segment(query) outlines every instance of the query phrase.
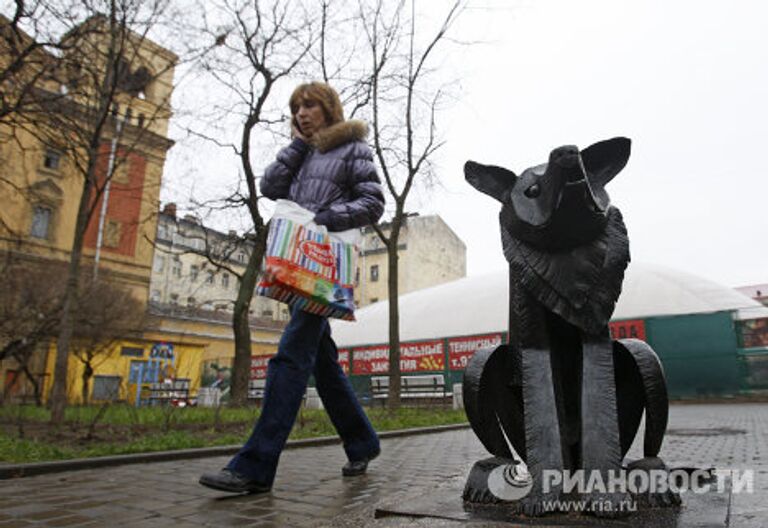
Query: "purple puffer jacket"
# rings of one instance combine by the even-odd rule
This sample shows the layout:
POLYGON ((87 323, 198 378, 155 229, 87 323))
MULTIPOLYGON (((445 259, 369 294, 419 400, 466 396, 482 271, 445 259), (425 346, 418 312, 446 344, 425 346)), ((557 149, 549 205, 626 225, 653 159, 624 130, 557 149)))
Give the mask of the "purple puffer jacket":
POLYGON ((315 213, 315 221, 328 227, 329 231, 340 231, 364 226, 376 222, 382 216, 384 208, 384 197, 373 159, 371 150, 363 140, 367 134, 367 126, 361 121, 351 120, 335 124, 315 133, 308 144, 297 138, 279 152, 276 161, 267 167, 260 185, 261 192, 266 198, 275 199, 286 198, 315 213))

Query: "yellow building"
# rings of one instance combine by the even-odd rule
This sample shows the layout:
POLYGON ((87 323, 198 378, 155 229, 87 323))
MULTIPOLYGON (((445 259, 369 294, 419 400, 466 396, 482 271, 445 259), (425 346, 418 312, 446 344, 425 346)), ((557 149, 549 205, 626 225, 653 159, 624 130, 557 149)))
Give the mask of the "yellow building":
MULTIPOLYGON (((36 51, 36 60, 30 63, 29 78, 36 78, 35 91, 56 106, 38 105, 36 113, 0 120, 0 252, 3 262, 13 262, 22 269, 40 262, 69 262, 80 200, 84 189, 87 137, 71 138, 92 125, 92 110, 97 104, 98 92, 85 75, 105 67, 106 47, 103 17, 93 17, 61 38, 70 44, 59 57, 36 51), (57 128, 58 123, 73 117, 84 120, 82 130, 57 128)), ((85 232, 81 267, 86 275, 94 273, 111 282, 129 287, 135 297, 148 306, 157 228, 160 186, 166 154, 173 144, 167 136, 177 55, 140 35, 125 30, 119 55, 117 90, 101 135, 95 169, 96 190, 90 203, 93 212, 85 232)), ((201 385, 201 371, 205 363, 230 364, 235 351, 230 314, 197 314, 153 309, 148 314, 148 327, 138 339, 120 339, 94 359, 90 399, 103 396, 130 401, 136 397, 135 377, 158 382, 168 373, 156 371, 157 353, 171 354, 175 377, 188 380, 188 392, 193 396, 201 385)), ((26 365, 38 380, 44 397, 50 392, 56 345, 47 336, 26 365)), ((253 327, 253 355, 273 354, 284 322, 257 322, 253 327)), ((0 393, 22 395, 25 382, 19 384, 22 365, 0 355, 0 393)), ((70 401, 81 402, 83 363, 72 353, 68 377, 70 401)), ((0 49, 0 68, 13 56, 7 49, 0 49)), ((0 350, 12 339, 0 331, 0 350)), ((8 20, 0 15, 0 31, 7 31, 8 20)))
MULTIPOLYGON (((398 248, 399 293, 403 294, 462 278, 466 276, 466 245, 442 219, 439 215, 408 216, 401 229, 398 248)), ((355 292, 356 304, 360 307, 388 299, 388 251, 372 227, 363 228, 363 236, 357 270, 358 284, 355 292)), ((391 226, 386 223, 379 225, 386 235, 389 235, 391 226)))
MULTIPOLYGON (((88 402, 119 401, 136 402, 137 396, 146 401, 154 397, 159 402, 170 392, 179 399, 193 396, 200 385, 204 346, 192 343, 141 339, 120 340, 94 356, 90 364, 93 370, 89 383, 88 402), (165 380, 172 380, 182 384, 173 386, 173 390, 161 390, 165 380)), ((82 403, 83 375, 86 365, 73 354, 69 359, 69 370, 68 402, 73 403, 82 403)), ((55 359, 55 343, 51 343, 51 348, 47 358, 47 371, 53 371, 55 359)), ((50 394, 50 384, 45 389, 45 400, 50 394)))
MULTIPOLYGON (((93 211, 84 238, 83 269, 93 267, 94 260, 99 253, 99 268, 116 280, 131 287, 137 297, 147 300, 160 185, 167 150, 174 144, 167 136, 176 55, 145 38, 127 31, 127 44, 122 47, 123 75, 101 138, 95 176, 97 191, 93 195, 93 211), (107 178, 111 157, 114 177, 107 178), (103 207, 104 196, 108 194, 107 205, 103 207)), ((93 91, 83 86, 87 75, 74 67, 86 64, 88 73, 98 70, 104 51, 96 36, 80 37, 63 56, 46 58, 60 63, 39 83, 40 97, 55 97, 55 111, 45 112, 53 103, 32 114, 21 113, 13 119, 0 120, 0 166, 3 170, 0 186, 0 198, 4 206, 0 212, 0 248, 22 262, 43 259, 68 261, 74 238, 78 207, 84 186, 86 160, 84 151, 90 138, 59 127, 65 119, 71 126, 76 116, 82 116, 83 131, 93 124, 87 118, 95 103, 93 91)), ((82 28, 106 23, 102 18, 95 17, 83 23, 82 28)), ((63 40, 76 38, 73 30, 63 40)), ((7 19, 0 18, 0 25, 7 25, 7 19)))

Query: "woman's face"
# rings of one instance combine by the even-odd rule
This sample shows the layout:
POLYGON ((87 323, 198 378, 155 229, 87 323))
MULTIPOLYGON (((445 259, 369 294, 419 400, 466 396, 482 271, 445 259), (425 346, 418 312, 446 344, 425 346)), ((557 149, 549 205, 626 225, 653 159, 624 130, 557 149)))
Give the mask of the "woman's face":
POLYGON ((302 99, 301 103, 295 115, 297 121, 301 132, 305 137, 309 138, 317 131, 327 126, 325 114, 321 105, 312 99, 302 99))

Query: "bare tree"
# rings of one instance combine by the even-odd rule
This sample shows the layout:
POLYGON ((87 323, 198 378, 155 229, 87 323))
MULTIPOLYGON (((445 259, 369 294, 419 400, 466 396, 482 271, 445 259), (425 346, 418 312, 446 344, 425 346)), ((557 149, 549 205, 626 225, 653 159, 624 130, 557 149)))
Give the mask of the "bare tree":
POLYGON ((82 376, 81 403, 87 405, 89 401, 90 389, 90 381, 99 365, 107 359, 119 340, 140 334, 146 327, 145 307, 129 290, 102 279, 85 282, 80 290, 78 298, 77 320, 75 326, 75 337, 72 342, 71 353, 83 366, 82 376))
MULTIPOLYGON (((0 281, 0 297, 3 301, 0 305, 0 360, 14 360, 17 372, 23 374, 30 386, 36 403, 40 406, 42 396, 40 382, 30 363, 37 348, 56 332, 60 319, 61 296, 62 284, 55 279, 63 269, 63 265, 47 266, 31 266, 27 263, 11 259, 6 256, 3 272, 4 281, 0 281)), ((8 397, 13 385, 20 382, 17 375, 12 383, 6 385, 3 400, 8 397)))
MULTIPOLYGON (((48 260, 36 262, 17 260, 6 265, 4 272, 6 279, 0 283, 0 298, 4 299, 0 306, 0 360, 14 359, 17 370, 23 373, 31 387, 37 404, 41 404, 41 389, 38 377, 30 363, 34 353, 40 346, 44 346, 59 333, 62 317, 63 298, 65 293, 65 285, 58 278, 66 272, 66 263, 48 260)), ((71 353, 83 363, 83 403, 88 403, 89 383, 95 369, 120 338, 130 337, 145 327, 144 306, 132 294, 128 288, 103 279, 93 281, 86 271, 80 279, 81 287, 77 298, 75 330, 71 353)))
POLYGON ((18 122, 28 115, 33 116, 39 113, 45 106, 61 98, 62 94, 57 90, 46 90, 41 88, 49 88, 58 71, 58 65, 55 57, 67 48, 57 37, 56 23, 53 19, 53 14, 49 9, 49 3, 42 0, 16 0, 12 2, 2 2, 3 8, 7 8, 10 16, 0 15, 0 97, 0 123, 6 124, 18 122))
POLYGON ((438 135, 436 118, 446 94, 444 83, 434 84, 435 68, 431 66, 440 45, 448 39, 448 33, 463 7, 463 0, 455 0, 449 4, 434 33, 426 36, 417 24, 424 20, 416 13, 416 1, 401 0, 395 4, 382 0, 360 1, 360 19, 367 38, 370 65, 367 83, 370 87, 370 105, 374 150, 380 166, 385 186, 394 206, 389 229, 387 234, 378 226, 373 226, 388 251, 388 273, 390 372, 388 404, 392 410, 400 406, 400 345, 398 291, 398 250, 400 234, 407 217, 406 203, 413 186, 419 182, 427 184, 434 179, 433 156, 443 144, 438 135))
MULTIPOLYGON (((4 32, 13 36, 8 42, 22 41, 13 27, 49 28, 59 36, 53 51, 50 46, 7 46, 11 53, 10 64, 19 64, 14 79, 38 79, 21 95, 15 96, 15 101, 33 101, 21 107, 17 103, 6 115, 7 133, 3 141, 15 141, 19 150, 23 150, 25 137, 54 148, 66 161, 70 176, 76 180, 78 206, 69 256, 56 345, 57 349, 51 398, 52 423, 61 423, 66 405, 68 356, 75 325, 84 243, 87 230, 109 188, 111 181, 133 152, 140 152, 149 142, 162 143, 165 150, 172 144, 164 138, 165 124, 170 114, 169 90, 166 97, 152 98, 146 91, 151 82, 169 76, 178 59, 172 54, 157 53, 158 49, 146 36, 170 14, 167 0, 50 0, 45 2, 16 2, 16 15, 4 32), (44 69, 19 55, 31 48, 44 56, 44 69), (133 104, 137 105, 137 115, 132 115, 133 104)), ((35 197, 29 182, 4 182, 6 187, 30 201, 35 197)))
POLYGON ((234 306, 232 323, 235 341, 235 352, 232 372, 231 401, 234 405, 246 404, 251 358, 251 333, 249 323, 249 310, 266 247, 267 225, 259 206, 258 176, 253 161, 260 157, 255 146, 255 136, 273 137, 277 125, 287 130, 285 112, 273 100, 279 84, 296 72, 316 41, 313 16, 307 2, 265 2, 242 0, 223 0, 216 2, 206 2, 205 27, 200 31, 218 44, 215 52, 205 58, 201 65, 208 82, 212 80, 225 97, 226 103, 215 105, 214 114, 221 120, 222 113, 238 115, 238 139, 227 141, 213 135, 209 128, 206 133, 192 132, 231 150, 238 157, 244 184, 217 207, 230 208, 244 207, 248 212, 252 227, 246 234, 252 248, 244 271, 240 274, 230 269, 239 278, 239 290, 234 306))

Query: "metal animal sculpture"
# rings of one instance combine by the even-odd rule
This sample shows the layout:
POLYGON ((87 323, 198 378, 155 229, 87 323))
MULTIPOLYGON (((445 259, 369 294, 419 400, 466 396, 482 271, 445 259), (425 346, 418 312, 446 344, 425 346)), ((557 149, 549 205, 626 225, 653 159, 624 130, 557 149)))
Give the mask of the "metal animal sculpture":
MULTIPOLYGON (((464 404, 472 427, 484 446, 497 457, 476 463, 465 489, 465 500, 484 502, 496 500, 486 484, 489 469, 514 459, 510 446, 525 460, 532 480, 532 490, 515 505, 527 515, 541 515, 551 508, 552 501, 563 499, 561 486, 553 485, 545 492, 543 470, 595 470, 607 481, 609 471, 622 469, 622 461, 633 440, 645 410, 646 424, 643 461, 637 465, 648 469, 665 467, 657 457, 666 427, 668 407, 665 381, 659 360, 647 343, 634 339, 611 341, 608 324, 620 293, 625 268, 630 260, 628 238, 619 210, 611 205, 604 186, 622 170, 630 157, 630 139, 619 137, 595 144, 581 151, 575 146, 564 146, 551 151, 548 162, 527 169, 519 176, 504 168, 466 162, 465 177, 472 186, 502 202, 500 217, 503 250, 510 267, 509 344, 475 353, 464 374, 464 404)), ((624 493, 593 493, 580 498, 595 515, 621 515, 621 504, 634 499, 624 493)), ((656 497, 656 503, 679 503, 677 496, 656 497)))

